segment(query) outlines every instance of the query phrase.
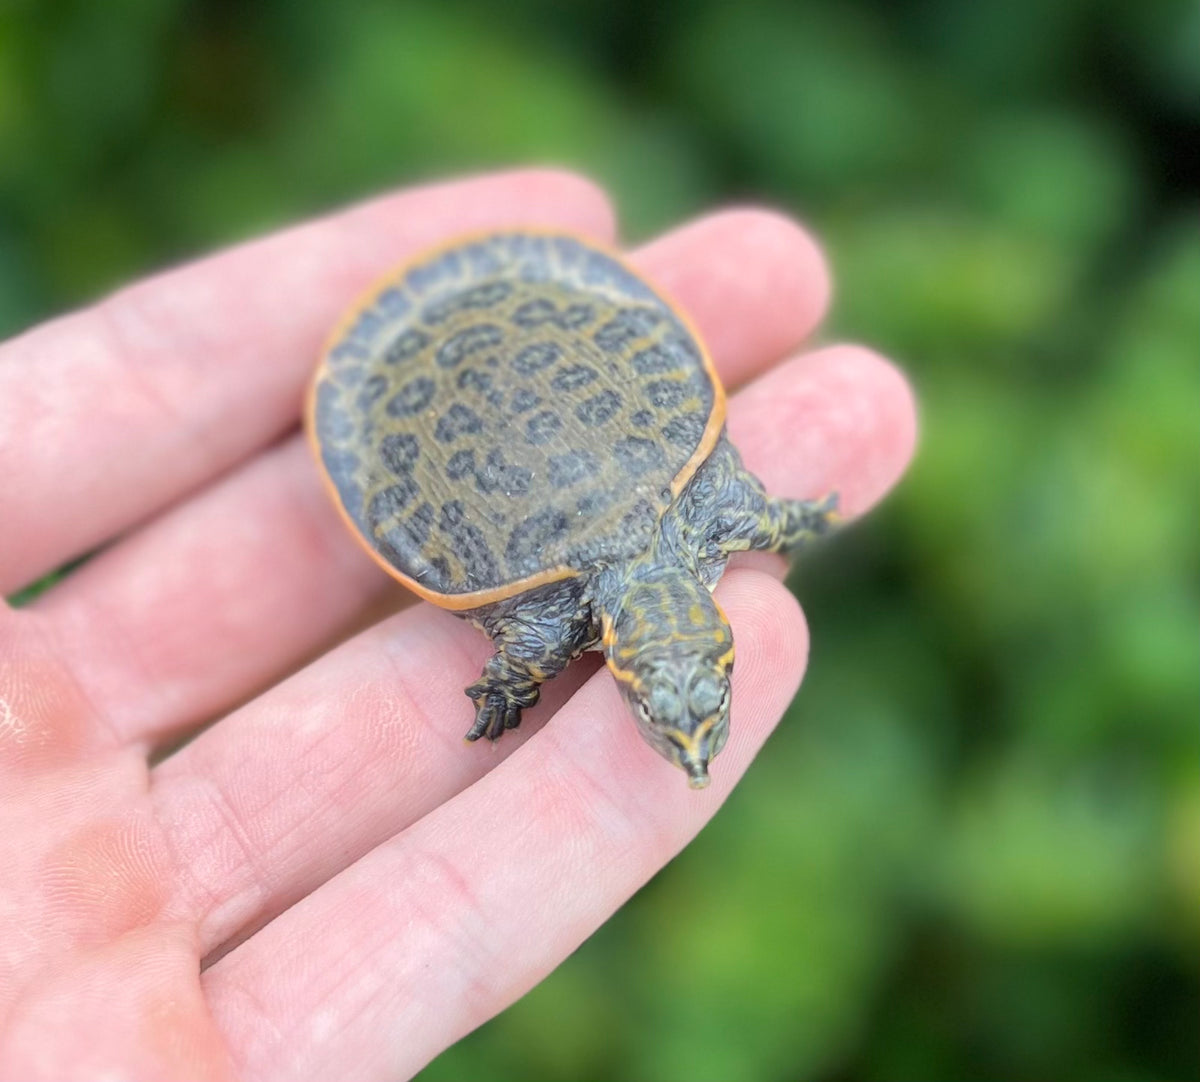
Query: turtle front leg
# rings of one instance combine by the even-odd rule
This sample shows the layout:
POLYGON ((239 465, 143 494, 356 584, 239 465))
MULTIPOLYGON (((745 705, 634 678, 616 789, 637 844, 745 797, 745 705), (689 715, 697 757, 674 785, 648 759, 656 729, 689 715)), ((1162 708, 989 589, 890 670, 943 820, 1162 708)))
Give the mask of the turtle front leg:
POLYGON ((466 688, 466 694, 475 702, 476 714, 475 721, 464 737, 470 743, 484 736, 494 742, 508 729, 514 729, 519 725, 523 708, 535 705, 540 696, 540 683, 552 675, 536 663, 520 658, 512 658, 502 646, 486 663, 480 680, 466 688))
POLYGON ((757 516, 747 516, 736 532, 723 540, 721 547, 726 552, 748 549, 787 553, 828 532, 839 522, 837 493, 831 493, 820 499, 814 500, 784 499, 767 497, 757 516))
POLYGON ((707 513, 699 512, 697 516, 712 523, 708 545, 724 558, 733 552, 751 549, 787 553, 828 532, 839 522, 837 493, 831 493, 815 501, 769 497, 762 483, 744 467, 737 450, 723 438, 704 467, 707 475, 697 490, 697 497, 707 505, 707 513))
POLYGON ((541 684, 557 675, 595 639, 590 609, 581 599, 582 590, 573 582, 502 602, 470 616, 492 639, 497 651, 485 664, 480 679, 465 690, 475 704, 476 718, 465 738, 471 742, 485 736, 493 742, 507 730, 518 728, 523 710, 539 700, 541 684))

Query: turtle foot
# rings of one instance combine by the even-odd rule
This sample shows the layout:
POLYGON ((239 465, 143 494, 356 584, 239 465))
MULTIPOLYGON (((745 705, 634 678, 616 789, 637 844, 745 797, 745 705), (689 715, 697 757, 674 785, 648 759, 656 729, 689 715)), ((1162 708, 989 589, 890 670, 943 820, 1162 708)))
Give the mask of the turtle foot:
POLYGON ((532 683, 519 687, 508 685, 497 685, 484 678, 466 689, 466 693, 476 704, 476 720, 464 737, 469 742, 473 742, 485 736, 494 743, 505 731, 519 727, 523 708, 536 704, 540 693, 538 686, 532 683))

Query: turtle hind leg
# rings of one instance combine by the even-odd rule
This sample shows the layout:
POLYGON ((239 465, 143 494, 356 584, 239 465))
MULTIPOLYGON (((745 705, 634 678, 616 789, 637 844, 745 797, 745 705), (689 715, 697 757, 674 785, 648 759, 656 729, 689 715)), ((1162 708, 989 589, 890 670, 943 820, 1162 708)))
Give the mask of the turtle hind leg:
POLYGON ((485 736, 492 741, 519 725, 523 710, 539 701, 541 684, 555 676, 595 638, 590 609, 582 600, 582 582, 572 580, 499 603, 470 617, 490 636, 497 651, 485 664, 479 680, 465 690, 476 706, 476 718, 465 739, 473 742, 485 736))

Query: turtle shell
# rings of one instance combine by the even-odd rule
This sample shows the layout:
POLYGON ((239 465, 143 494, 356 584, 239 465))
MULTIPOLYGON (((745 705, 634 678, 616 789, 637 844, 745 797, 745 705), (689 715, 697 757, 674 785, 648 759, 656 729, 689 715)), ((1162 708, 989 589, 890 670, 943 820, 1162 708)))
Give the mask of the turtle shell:
POLYGON ((379 564, 418 594, 446 608, 466 610, 643 551, 663 511, 715 445, 724 421, 724 395, 710 359, 683 315, 617 255, 573 236, 523 231, 463 239, 425 254, 391 274, 346 315, 328 343, 309 398, 309 430, 328 483, 346 520, 379 564))

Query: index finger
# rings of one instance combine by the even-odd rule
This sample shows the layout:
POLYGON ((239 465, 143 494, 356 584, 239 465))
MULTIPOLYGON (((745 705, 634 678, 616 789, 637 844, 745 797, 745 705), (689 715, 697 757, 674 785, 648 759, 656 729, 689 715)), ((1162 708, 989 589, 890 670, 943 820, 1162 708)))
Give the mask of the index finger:
POLYGON ((270 442, 295 423, 305 382, 324 337, 347 296, 353 296, 388 266, 452 233, 520 224, 557 226, 608 240, 613 232, 612 209, 592 183, 566 173, 535 169, 412 189, 272 236, 135 285, 87 309, 38 328, 0 348, 0 524, 13 524, 0 551, 0 594, 10 591, 113 536, 270 442))
POLYGON ((808 638, 800 608, 782 584, 758 571, 732 570, 717 589, 746 658, 734 674, 737 721, 711 787, 699 795, 640 739, 610 676, 597 672, 544 729, 477 781, 310 893, 213 964, 202 978, 211 1009, 244 1076, 264 1079, 352 1077, 362 1080, 408 1078, 444 1048, 505 1007, 547 975, 682 847, 716 811, 794 695, 806 661, 808 638))

